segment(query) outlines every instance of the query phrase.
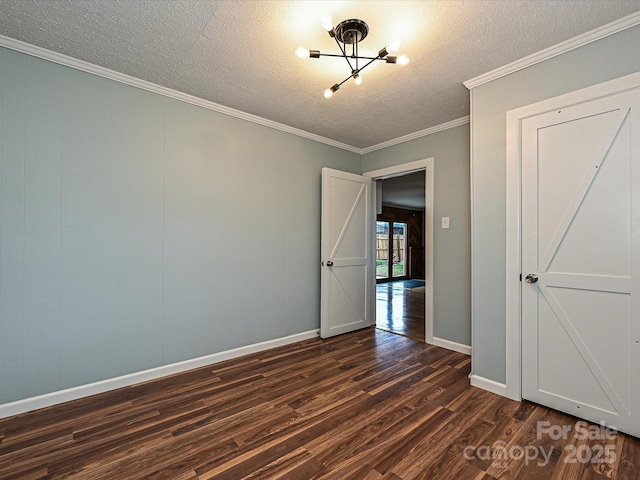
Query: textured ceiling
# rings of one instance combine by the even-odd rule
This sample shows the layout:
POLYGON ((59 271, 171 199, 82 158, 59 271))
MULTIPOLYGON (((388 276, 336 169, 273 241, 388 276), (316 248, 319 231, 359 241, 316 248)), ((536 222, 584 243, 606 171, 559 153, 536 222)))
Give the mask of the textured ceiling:
POLYGON ((312 133, 362 149, 469 115, 469 94, 462 82, 640 10, 639 0, 564 0, 330 1, 99 0, 0 0, 0 34, 312 133), (365 70, 361 87, 348 81, 329 101, 321 95, 324 89, 343 80, 350 72, 343 58, 299 59, 293 54, 298 45, 335 54, 338 47, 320 26, 320 16, 330 14, 335 24, 347 18, 359 18, 369 23, 369 35, 360 45, 360 54, 374 54, 392 39, 402 39, 401 51, 412 59, 406 67, 378 62, 365 70))

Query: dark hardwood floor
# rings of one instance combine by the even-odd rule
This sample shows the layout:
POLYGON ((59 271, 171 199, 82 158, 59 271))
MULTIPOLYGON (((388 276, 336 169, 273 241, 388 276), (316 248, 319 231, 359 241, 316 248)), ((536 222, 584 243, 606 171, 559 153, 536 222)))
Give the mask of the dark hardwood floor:
POLYGON ((412 281, 396 281, 394 282, 381 283, 376 285, 376 326, 381 329, 421 341, 425 341, 425 287, 416 287, 411 285, 412 281))
POLYGON ((635 480, 640 478, 640 440, 619 433, 611 438, 583 439, 576 419, 535 405, 513 401, 469 386, 470 357, 372 328, 326 340, 314 339, 6 419, 0 420, 0 479, 169 479, 173 480, 265 478, 353 480, 398 479, 490 479, 635 480), (570 428, 566 438, 535 430, 539 424, 570 428))

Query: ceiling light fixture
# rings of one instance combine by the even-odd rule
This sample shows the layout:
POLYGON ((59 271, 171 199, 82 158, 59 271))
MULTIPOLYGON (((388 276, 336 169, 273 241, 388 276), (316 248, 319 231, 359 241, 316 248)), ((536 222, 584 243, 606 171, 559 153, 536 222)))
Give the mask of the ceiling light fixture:
POLYGON ((333 27, 329 18, 322 18, 322 25, 336 42, 342 54, 332 54, 322 53, 318 50, 308 50, 302 47, 296 49, 296 55, 300 58, 318 58, 322 56, 343 58, 347 61, 352 73, 342 81, 325 90, 324 97, 329 99, 349 79, 353 78, 356 85, 360 85, 362 81, 361 71, 375 61, 381 60, 387 63, 405 65, 409 63, 409 58, 405 55, 398 57, 390 54, 398 50, 400 42, 396 40, 390 43, 379 51, 377 57, 359 56, 358 45, 368 34, 370 28, 364 21, 357 19, 345 20, 333 27), (347 53, 348 44, 351 45, 351 52, 347 53), (360 61, 363 61, 364 65, 360 67, 360 61))

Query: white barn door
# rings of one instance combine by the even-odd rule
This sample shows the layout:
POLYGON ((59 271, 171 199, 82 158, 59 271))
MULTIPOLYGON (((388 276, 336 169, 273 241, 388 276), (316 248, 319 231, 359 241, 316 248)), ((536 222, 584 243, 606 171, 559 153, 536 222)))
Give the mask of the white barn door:
POLYGON ((362 176, 323 167, 322 172, 321 269, 321 337, 326 338, 371 326, 370 283, 374 277, 371 271, 371 179, 362 176))
POLYGON ((597 423, 604 422, 632 435, 640 436, 640 177, 640 90, 635 89, 534 116, 522 121, 522 392, 524 398, 597 423))

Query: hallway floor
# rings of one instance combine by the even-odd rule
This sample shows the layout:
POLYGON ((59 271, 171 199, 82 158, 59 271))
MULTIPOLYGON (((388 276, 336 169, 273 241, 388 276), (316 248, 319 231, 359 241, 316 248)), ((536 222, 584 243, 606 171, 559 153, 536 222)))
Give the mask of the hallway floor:
POLYGON ((405 336, 422 341, 425 341, 425 288, 424 281, 418 280, 401 280, 392 282, 376 284, 376 327, 380 329, 405 336))

